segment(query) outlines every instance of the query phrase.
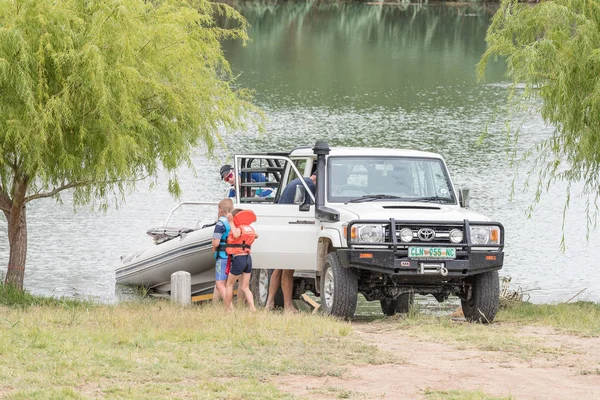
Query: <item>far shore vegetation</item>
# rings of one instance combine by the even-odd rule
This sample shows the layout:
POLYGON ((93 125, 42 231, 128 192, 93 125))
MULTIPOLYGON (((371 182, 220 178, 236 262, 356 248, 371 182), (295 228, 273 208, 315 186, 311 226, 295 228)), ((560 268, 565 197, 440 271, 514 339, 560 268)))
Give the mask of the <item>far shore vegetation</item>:
MULTIPOLYGON (((261 311, 252 314, 243 308, 227 315, 221 307, 205 304, 182 308, 163 300, 144 299, 112 305, 35 296, 0 284, 0 397, 11 399, 154 398, 222 398, 267 399, 296 398, 278 389, 277 380, 287 376, 346 376, 352 366, 405 363, 403 356, 386 352, 364 342, 353 330, 353 324, 369 323, 381 329, 433 341, 442 340, 461 348, 474 348, 505 353, 507 357, 527 359, 533 355, 568 350, 548 348, 542 341, 521 337, 520 331, 527 326, 549 327, 563 333, 589 337, 600 337, 600 304, 585 302, 550 305, 537 305, 518 301, 499 312, 495 322, 489 326, 467 323, 450 315, 426 315, 417 308, 405 316, 387 317, 374 316, 366 321, 345 322, 321 315, 302 313, 291 315, 261 311)), ((465 392, 429 392, 426 397, 433 399, 460 398, 465 392)), ((477 393, 468 393, 471 398, 486 398, 477 393)))

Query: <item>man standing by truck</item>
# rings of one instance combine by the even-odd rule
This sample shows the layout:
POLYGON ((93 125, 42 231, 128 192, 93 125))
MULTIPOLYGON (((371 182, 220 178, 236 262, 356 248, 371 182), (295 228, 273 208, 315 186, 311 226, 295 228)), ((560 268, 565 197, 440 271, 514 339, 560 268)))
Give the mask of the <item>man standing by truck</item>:
MULTIPOLYGON (((284 299, 284 312, 296 312, 297 310, 293 302, 293 282, 294 270, 289 269, 283 270, 274 270, 271 276, 269 287, 267 302, 265 308, 269 310, 275 308, 275 298, 280 285, 282 290, 284 299)), ((283 190, 277 202, 279 204, 294 204, 297 186, 303 186, 301 179, 305 181, 308 187, 314 195, 316 192, 316 169, 314 169, 310 177, 297 178, 291 181, 283 190)), ((307 204, 312 203, 310 196, 306 193, 304 203, 307 204)))

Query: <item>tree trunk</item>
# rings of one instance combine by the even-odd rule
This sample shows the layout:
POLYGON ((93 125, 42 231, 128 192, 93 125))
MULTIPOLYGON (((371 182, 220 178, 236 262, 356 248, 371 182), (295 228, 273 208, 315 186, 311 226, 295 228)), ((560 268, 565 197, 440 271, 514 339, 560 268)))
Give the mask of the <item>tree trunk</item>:
POLYGON ((27 250, 27 235, 26 208, 23 202, 23 196, 16 196, 13 200, 13 205, 10 212, 4 212, 8 223, 8 239, 10 252, 7 273, 5 280, 5 284, 10 284, 19 290, 23 290, 24 273, 25 269, 27 250))
POLYGON ((5 283, 13 285, 19 290, 23 290, 23 284, 25 267, 27 250, 27 235, 26 212, 25 206, 21 206, 18 210, 13 209, 8 218, 8 237, 10 250, 7 274, 5 283))

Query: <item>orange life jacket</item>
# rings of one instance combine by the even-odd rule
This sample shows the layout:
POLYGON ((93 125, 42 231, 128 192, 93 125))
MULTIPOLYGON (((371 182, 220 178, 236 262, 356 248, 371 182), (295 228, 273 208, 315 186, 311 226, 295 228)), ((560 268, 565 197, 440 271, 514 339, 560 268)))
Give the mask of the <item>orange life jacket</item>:
POLYGON ((241 229, 241 236, 235 239, 231 231, 227 239, 226 252, 229 255, 249 254, 252 244, 256 238, 256 233, 250 225, 251 223, 256 221, 256 216, 252 210, 243 210, 234 216, 233 221, 237 228, 241 229))

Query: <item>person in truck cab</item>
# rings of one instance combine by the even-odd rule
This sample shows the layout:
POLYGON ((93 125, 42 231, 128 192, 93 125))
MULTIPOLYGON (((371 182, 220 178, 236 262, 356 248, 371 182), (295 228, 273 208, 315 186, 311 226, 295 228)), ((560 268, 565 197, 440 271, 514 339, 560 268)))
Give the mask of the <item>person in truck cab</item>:
MULTIPOLYGON (((296 312, 297 310, 293 302, 293 282, 294 270, 288 269, 284 270, 274 270, 271 277, 268 293, 267 302, 265 306, 267 310, 275 308, 275 297, 280 286, 282 290, 284 299, 284 312, 296 312)), ((313 196, 316 192, 316 167, 309 177, 297 178, 293 180, 284 188, 278 201, 278 204, 294 204, 294 200, 297 186, 302 184, 300 179, 303 179, 313 194, 313 196)), ((308 193, 305 197, 305 204, 313 204, 308 193)))
MULTIPOLYGON (((302 186, 301 179, 303 179, 313 194, 316 192, 316 171, 314 171, 310 177, 297 178, 291 181, 283 190, 279 198, 278 203, 281 204, 293 204, 296 192, 296 186, 302 186)), ((305 204, 312 204, 310 196, 306 195, 305 198, 305 204)))

